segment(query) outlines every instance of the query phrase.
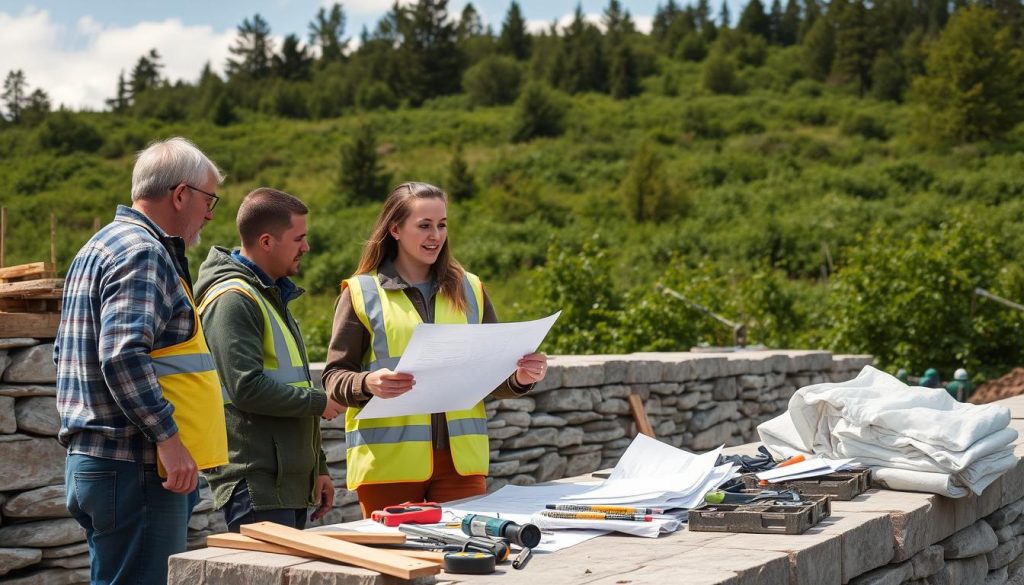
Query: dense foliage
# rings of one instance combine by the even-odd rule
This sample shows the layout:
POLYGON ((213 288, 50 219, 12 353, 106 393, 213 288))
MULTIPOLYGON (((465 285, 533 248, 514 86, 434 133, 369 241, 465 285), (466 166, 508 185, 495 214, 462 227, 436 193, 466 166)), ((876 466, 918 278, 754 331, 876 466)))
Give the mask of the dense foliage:
POLYGON ((195 268, 210 244, 236 243, 232 217, 244 193, 261 184, 288 190, 311 204, 311 246, 300 281, 312 295, 295 304, 314 358, 323 358, 338 282, 350 274, 389 184, 414 179, 437 183, 452 192, 451 243, 462 262, 483 278, 503 319, 523 319, 564 312, 544 348, 554 352, 594 353, 685 350, 695 344, 732 344, 732 330, 707 312, 747 325, 749 341, 777 347, 817 347, 875 354, 886 367, 938 367, 946 375, 960 364, 981 375, 993 375, 1022 362, 1023 316, 973 294, 976 286, 1018 301, 1024 298, 1024 274, 1017 261, 1024 253, 1021 8, 1018 2, 960 6, 950 14, 947 3, 930 0, 772 2, 750 0, 735 24, 727 13, 712 15, 706 0, 683 8, 671 0, 657 10, 650 34, 639 33, 628 10, 611 0, 598 27, 578 11, 570 24, 529 35, 521 8, 513 1, 498 32, 483 23, 470 4, 454 19, 443 0, 421 0, 394 8, 352 48, 342 6, 320 9, 309 26, 310 47, 294 34, 275 47, 269 24, 257 14, 241 23, 224 80, 207 67, 195 85, 163 79, 160 54, 151 50, 115 85, 106 112, 50 112, 49 98, 18 70, 8 74, 0 99, 0 202, 9 209, 8 262, 46 258, 45 221, 52 212, 59 218, 58 249, 62 265, 127 196, 133 153, 155 138, 185 134, 203 148, 229 175, 220 191, 225 200, 191 256, 195 268))

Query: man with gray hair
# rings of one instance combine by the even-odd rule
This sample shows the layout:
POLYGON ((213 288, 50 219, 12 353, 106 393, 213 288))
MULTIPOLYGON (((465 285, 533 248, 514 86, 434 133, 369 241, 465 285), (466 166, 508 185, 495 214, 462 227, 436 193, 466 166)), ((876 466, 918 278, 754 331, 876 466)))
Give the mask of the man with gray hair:
POLYGON ((68 450, 65 474, 67 508, 87 532, 93 583, 166 583, 168 556, 186 550, 187 524, 197 497, 198 471, 228 463, 219 381, 195 310, 185 248, 198 242, 203 224, 211 219, 218 197, 214 192, 224 177, 216 166, 188 140, 177 137, 151 144, 137 156, 132 178, 132 207, 118 206, 113 222, 101 229, 79 251, 66 273, 62 317, 54 347, 57 370, 57 404, 62 423, 58 439, 68 450))

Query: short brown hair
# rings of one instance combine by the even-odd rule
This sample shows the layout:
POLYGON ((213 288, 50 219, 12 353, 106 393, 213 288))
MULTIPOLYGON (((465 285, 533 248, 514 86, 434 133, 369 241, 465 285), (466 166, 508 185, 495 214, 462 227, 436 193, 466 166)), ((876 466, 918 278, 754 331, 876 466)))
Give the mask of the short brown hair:
POLYGON ((236 221, 239 234, 243 245, 249 246, 255 244, 261 235, 268 233, 277 237, 291 226, 292 215, 308 215, 308 207, 294 196, 272 188, 262 187, 254 190, 245 197, 238 210, 236 221))

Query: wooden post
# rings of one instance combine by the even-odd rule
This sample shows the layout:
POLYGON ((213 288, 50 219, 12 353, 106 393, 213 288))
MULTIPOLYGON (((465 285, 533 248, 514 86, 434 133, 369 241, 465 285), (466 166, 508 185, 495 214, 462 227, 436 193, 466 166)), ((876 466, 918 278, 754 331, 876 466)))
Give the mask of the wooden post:
POLYGON ((656 438, 655 432, 646 414, 642 398, 636 394, 629 394, 628 400, 637 429, 640 434, 646 435, 652 438, 656 438))
POLYGON ((6 236, 7 218, 6 207, 0 207, 0 268, 5 267, 6 253, 6 236))
POLYGON ((97 215, 93 219, 92 231, 94 234, 99 231, 100 227, 100 219, 97 215))
POLYGON ((56 220, 55 213, 50 213, 50 257, 51 269, 56 273, 57 269, 56 248, 56 220))

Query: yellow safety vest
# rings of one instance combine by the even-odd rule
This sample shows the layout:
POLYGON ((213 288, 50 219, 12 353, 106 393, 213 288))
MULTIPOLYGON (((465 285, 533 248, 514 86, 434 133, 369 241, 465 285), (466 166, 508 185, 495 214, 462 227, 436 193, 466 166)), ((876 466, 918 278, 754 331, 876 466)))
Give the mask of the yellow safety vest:
MULTIPOLYGON (((260 309, 264 321, 263 344, 263 374, 280 383, 296 387, 308 388, 312 386, 307 360, 283 317, 279 313, 251 284, 239 278, 222 281, 208 289, 199 308, 200 315, 220 296, 230 291, 242 294, 253 300, 260 309)), ((221 391, 223 404, 230 404, 231 400, 226 388, 221 387, 221 391)))
MULTIPOLYGON (((433 471, 433 451, 430 414, 356 420, 361 408, 350 407, 346 410, 347 472, 347 486, 350 491, 364 484, 426 481, 433 471)), ((355 312, 372 337, 370 346, 363 360, 364 372, 386 368, 394 369, 409 341, 416 325, 423 321, 403 290, 383 290, 375 274, 356 275, 342 283, 349 288, 355 312)), ((486 475, 489 464, 489 442, 485 409, 482 400, 470 409, 445 412, 454 466, 460 475, 486 475)), ((442 324, 480 323, 482 319, 483 291, 480 279, 466 272, 463 284, 468 303, 466 313, 456 312, 448 300, 440 294, 435 296, 435 323, 442 324)))
MULTIPOLYGON (((165 399, 174 406, 173 416, 182 442, 201 471, 228 464, 228 452, 225 419, 219 394, 221 385, 202 328, 197 308, 187 285, 182 278, 182 283, 194 315, 194 335, 185 342, 151 351, 154 368, 165 399)), ((158 457, 158 472, 163 478, 167 475, 158 457)))

